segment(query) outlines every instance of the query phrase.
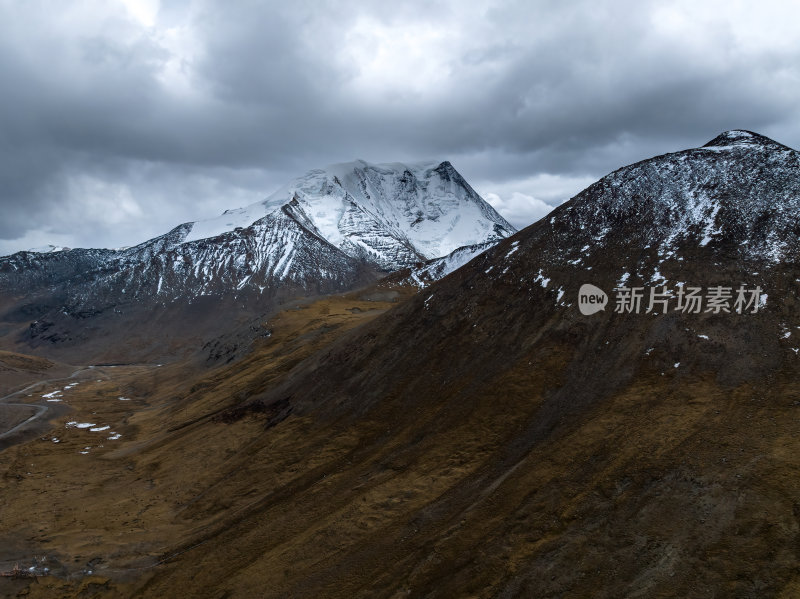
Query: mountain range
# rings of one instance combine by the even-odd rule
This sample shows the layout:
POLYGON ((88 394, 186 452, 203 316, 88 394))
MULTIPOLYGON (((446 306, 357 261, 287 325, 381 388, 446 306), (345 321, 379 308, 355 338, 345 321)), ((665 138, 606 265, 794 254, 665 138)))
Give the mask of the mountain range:
MULTIPOLYGON (((278 513, 307 530, 303 540, 275 542, 260 550, 259 567, 265 572, 289 568, 287 578, 264 575, 281 593, 330 592, 329 596, 478 596, 482 597, 793 596, 797 586, 798 491, 797 378, 800 368, 797 307, 800 153, 750 131, 728 131, 702 147, 652 158, 610 173, 539 222, 501 242, 402 304, 302 362, 281 382, 230 411, 231 418, 278 413, 311 422, 307 435, 355 435, 354 447, 327 461, 325 488, 306 486, 286 498, 265 495, 263 507, 232 529, 210 535, 222 560, 237 551, 257 551, 259 535, 271 530, 263 515, 278 513), (612 296, 606 310, 585 317, 578 308, 580 286, 590 282, 612 296), (762 290, 747 310, 735 310, 733 296, 718 311, 708 300, 714 288, 737 289, 762 290), (290 568, 290 557, 312 552, 316 534, 337 546, 310 570, 290 568), (618 310, 614 295, 637 287, 646 297, 639 311, 618 310), (679 288, 698 287, 705 302, 697 312, 678 307, 679 288), (334 523, 312 507, 322 496, 344 520, 334 523), (650 289, 672 292, 670 301, 647 312, 650 289), (357 526, 370 513, 376 528, 357 526)), ((199 572, 188 561, 210 553, 199 549, 162 579, 199 572)), ((224 587, 243 589, 242 577, 224 587)))
MULTIPOLYGON (((229 210, 216 219, 181 224, 165 234, 133 247, 119 250, 80 249, 43 252, 22 252, 0 259, 0 320, 6 333, 37 347, 88 347, 96 336, 118 336, 126 329, 140 329, 145 315, 159 320, 158 328, 164 333, 176 319, 175 311, 189 310, 193 321, 216 323, 216 309, 255 315, 290 299, 345 291, 373 282, 382 274, 444 256, 463 246, 482 244, 488 246, 516 231, 475 192, 449 162, 409 165, 397 163, 376 165, 358 161, 310 171, 261 201, 241 209, 229 210), (170 314, 159 319, 160 311, 170 314)), ((212 326, 206 334, 221 331, 212 326)))
MULTIPOLYGON (((43 432, 6 450, 0 504, 5 506, 0 551, 47 556, 56 572, 25 589, 133 597, 418 597, 795 597, 800 589, 799 413, 800 320, 797 316, 800 153, 751 131, 731 130, 696 148, 651 158, 611 172, 539 221, 505 239, 478 240, 427 262, 407 265, 354 291, 289 304, 256 324, 260 339, 230 363, 177 361, 164 365, 90 369, 77 375, 78 388, 58 383, 68 414, 54 416, 52 441, 43 432)), ((54 393, 45 382, 36 395, 54 393)))

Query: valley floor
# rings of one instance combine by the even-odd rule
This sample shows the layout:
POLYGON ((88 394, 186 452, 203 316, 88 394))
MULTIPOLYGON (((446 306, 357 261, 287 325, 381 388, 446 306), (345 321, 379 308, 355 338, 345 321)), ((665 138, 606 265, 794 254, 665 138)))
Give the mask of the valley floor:
MULTIPOLYGON (((0 596, 14 596, 25 588, 33 596, 68 596, 87 588, 114 596, 131 594, 162 564, 183 551, 182 545, 218 519, 220 507, 204 506, 204 496, 226 477, 225 473, 263 430, 263 422, 254 418, 230 426, 214 420, 218 414, 264 388, 305 357, 353 327, 384 312, 394 304, 390 293, 385 302, 346 297, 331 297, 308 305, 299 304, 264 323, 264 336, 257 340, 253 353, 231 365, 212 368, 193 362, 159 365, 85 366, 67 375, 67 368, 47 368, 44 360, 27 371, 6 372, 7 395, 0 400, 0 519, 0 571, 9 572, 17 565, 37 575, 37 582, 0 578, 0 596), (202 513, 207 521, 200 525, 194 513, 202 513)), ((2 352, 17 364, 39 358, 2 352)))

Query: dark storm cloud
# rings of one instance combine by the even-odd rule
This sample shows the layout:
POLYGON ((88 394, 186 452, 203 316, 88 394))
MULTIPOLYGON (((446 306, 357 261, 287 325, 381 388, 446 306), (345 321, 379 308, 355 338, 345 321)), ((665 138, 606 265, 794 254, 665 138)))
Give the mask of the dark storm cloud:
POLYGON ((140 241, 187 221, 260 199, 285 180, 309 168, 360 157, 372 161, 447 158, 518 225, 526 224, 594 179, 628 162, 704 143, 726 128, 752 128, 794 147, 800 146, 797 99, 800 82, 797 18, 780 3, 759 5, 758 11, 719 2, 475 2, 405 2, 400 8, 377 2, 160 2, 150 1, 61 3, 0 1, 0 209, 0 253, 48 243, 75 245, 122 245, 140 241))

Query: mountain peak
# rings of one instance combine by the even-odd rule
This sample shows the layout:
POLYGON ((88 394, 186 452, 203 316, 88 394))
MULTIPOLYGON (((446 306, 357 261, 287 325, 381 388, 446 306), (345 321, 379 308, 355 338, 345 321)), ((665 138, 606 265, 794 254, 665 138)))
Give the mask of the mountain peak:
POLYGON ((193 223, 183 242, 199 241, 250 226, 267 215, 291 203, 291 214, 310 232, 328 241, 351 257, 364 259, 386 270, 395 270, 426 260, 445 256, 459 247, 501 240, 516 231, 475 192, 448 161, 376 163, 354 160, 311 170, 289 182, 262 201, 243 208, 228 211, 219 218, 193 223))
POLYGON ((800 247, 797 232, 800 204, 800 153, 757 133, 740 130, 732 130, 721 134, 703 147, 658 156, 618 169, 580 193, 550 218, 561 217, 572 235, 589 236, 584 245, 588 248, 607 242, 606 233, 614 233, 622 246, 655 248, 664 260, 690 247, 700 251, 717 251, 722 256, 738 255, 741 259, 765 261, 771 265, 796 256, 800 247))
POLYGON ((355 172, 361 172, 371 170, 379 172, 397 172, 401 173, 407 171, 417 174, 421 174, 427 171, 434 170, 450 163, 446 161, 435 161, 376 163, 368 162, 362 159, 358 159, 351 161, 331 164, 323 168, 313 169, 297 179, 302 179, 314 174, 324 174, 337 175, 343 173, 347 174, 355 172))
POLYGON ((704 145, 703 148, 752 147, 756 146, 763 147, 773 146, 774 147, 786 147, 781 144, 767 137, 751 131, 734 129, 722 133, 704 145))

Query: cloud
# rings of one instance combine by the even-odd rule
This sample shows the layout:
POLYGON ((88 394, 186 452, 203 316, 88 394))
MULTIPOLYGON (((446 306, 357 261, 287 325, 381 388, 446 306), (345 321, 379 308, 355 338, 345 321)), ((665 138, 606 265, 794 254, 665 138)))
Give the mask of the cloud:
POLYGON ((510 197, 504 199, 496 194, 490 192, 483 197, 514 226, 519 229, 537 221, 547 215, 555 206, 547 203, 537 198, 518 192, 513 192, 510 197))
POLYGON ((589 177, 572 177, 544 174, 522 179, 514 179, 500 183, 488 181, 478 181, 474 187, 482 196, 516 228, 521 229, 546 216, 551 210, 569 199, 595 181, 589 177))
POLYGON ((754 129, 793 147, 800 146, 797 94, 800 89, 800 11, 781 2, 620 1, 615 3, 481 0, 466 5, 450 0, 404 2, 401 6, 372 2, 187 2, 146 0, 57 2, 0 0, 0 78, 3 98, 0 125, 0 254, 22 249, 32 238, 74 245, 128 245, 164 232, 180 222, 212 216, 228 208, 260 200, 284 181, 313 167, 358 158, 374 161, 448 159, 511 220, 520 225, 614 168, 661 153, 700 145, 728 128, 754 129))

